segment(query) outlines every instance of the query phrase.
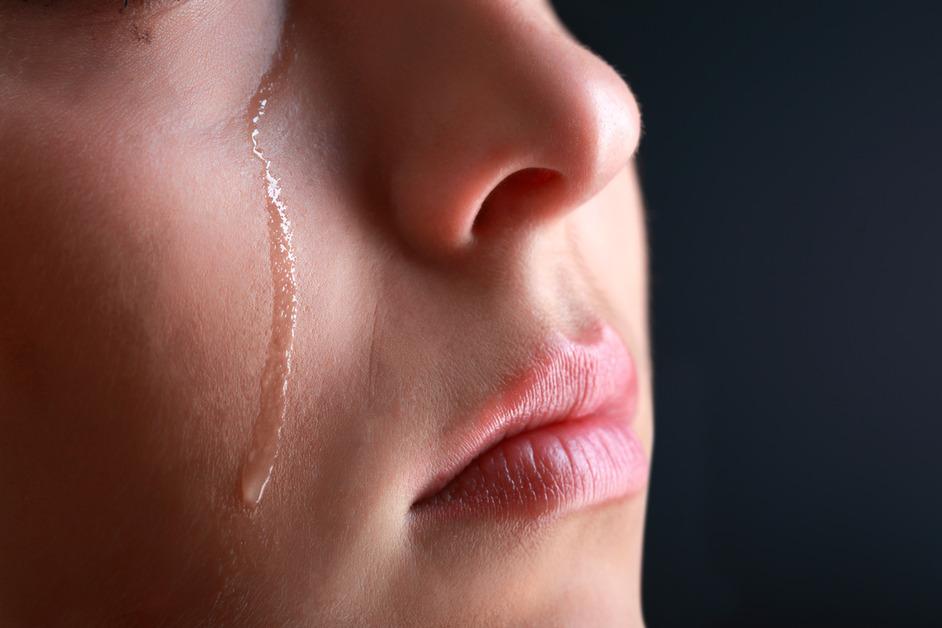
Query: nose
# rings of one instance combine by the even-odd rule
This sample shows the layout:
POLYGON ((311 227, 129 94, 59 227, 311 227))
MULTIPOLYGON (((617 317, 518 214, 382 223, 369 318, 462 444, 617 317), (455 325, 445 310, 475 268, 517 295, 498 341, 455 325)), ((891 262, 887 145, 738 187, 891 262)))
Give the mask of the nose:
POLYGON ((576 42, 557 25, 542 3, 481 0, 433 2, 423 28, 402 33, 419 39, 401 45, 398 58, 389 59, 400 71, 400 88, 386 105, 385 120, 393 120, 379 144, 385 188, 397 231, 417 252, 435 256, 450 255, 507 235, 529 232, 579 206, 605 186, 631 160, 640 136, 640 118, 637 104, 625 81, 608 65, 576 42))

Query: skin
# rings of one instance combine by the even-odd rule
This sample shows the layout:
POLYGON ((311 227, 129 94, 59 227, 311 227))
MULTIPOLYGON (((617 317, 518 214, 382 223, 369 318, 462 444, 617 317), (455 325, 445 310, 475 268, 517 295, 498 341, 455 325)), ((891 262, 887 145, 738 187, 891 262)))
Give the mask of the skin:
POLYGON ((545 4, 532 0, 412 0, 408 2, 237 0, 131 3, 91 0, 47 4, 0 2, 0 458, 4 516, 0 518, 0 624, 6 626, 639 625, 644 494, 543 520, 462 520, 419 527, 409 509, 432 474, 429 452, 443 452, 461 421, 526 364, 536 346, 552 329, 574 334, 589 320, 603 319, 621 335, 637 362, 641 395, 635 426, 649 454, 652 438, 643 215, 632 159, 641 129, 637 106, 627 86, 611 68, 572 39, 545 4), (258 509, 245 508, 237 485, 259 404, 259 381, 271 332, 272 293, 263 178, 249 141, 249 105, 282 47, 287 60, 269 75, 272 95, 258 135, 281 183, 294 228, 299 306, 286 420, 273 477, 258 509), (529 167, 551 170, 552 182, 510 176, 529 167))

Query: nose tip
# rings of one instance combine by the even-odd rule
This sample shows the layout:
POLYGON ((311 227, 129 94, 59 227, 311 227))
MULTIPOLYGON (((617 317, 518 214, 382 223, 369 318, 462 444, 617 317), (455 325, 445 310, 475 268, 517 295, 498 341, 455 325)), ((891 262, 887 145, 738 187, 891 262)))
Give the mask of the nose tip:
MULTIPOLYGON (((471 219, 471 237, 482 237, 500 230, 537 226, 580 206, 600 191, 629 161, 637 149, 641 132, 640 112, 636 100, 625 82, 608 66, 593 58, 592 77, 582 73, 556 85, 553 94, 542 101, 546 109, 542 128, 536 127, 521 150, 520 163, 508 167, 510 174, 496 176, 484 200, 477 208, 470 206, 465 209, 471 219)), ((454 217, 455 238, 451 245, 460 245, 467 228, 468 218, 459 214, 454 217)), ((440 220, 449 220, 443 214, 440 220)))
POLYGON ((572 97, 573 101, 568 110, 574 112, 569 125, 571 135, 565 141, 570 153, 564 160, 565 167, 569 168, 571 183, 570 196, 568 200, 575 204, 582 202, 596 193, 610 181, 612 177, 626 165, 637 149, 640 138, 641 127, 640 112, 637 102, 627 85, 615 71, 605 64, 599 71, 602 76, 586 81, 579 94, 572 97))
POLYGON ((412 94, 401 123, 407 131, 391 159, 390 193, 398 229, 413 248, 432 255, 454 254, 507 234, 531 231, 575 208, 599 192, 629 162, 638 144, 641 128, 639 108, 629 87, 611 67, 558 31, 551 33, 517 27, 498 36, 479 37, 491 46, 471 53, 472 45, 463 46, 467 57, 447 72, 430 70, 419 94, 412 94))

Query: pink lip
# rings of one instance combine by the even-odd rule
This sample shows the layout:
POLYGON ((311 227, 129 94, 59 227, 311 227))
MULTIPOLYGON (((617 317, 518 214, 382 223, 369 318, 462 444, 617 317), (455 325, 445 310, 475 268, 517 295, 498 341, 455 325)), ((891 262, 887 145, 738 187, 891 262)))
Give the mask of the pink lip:
POLYGON ((579 509, 636 493, 646 484, 648 464, 643 448, 631 427, 638 399, 636 372, 631 356, 617 334, 607 326, 600 326, 588 341, 576 342, 560 336, 546 344, 531 367, 520 375, 498 398, 490 403, 464 436, 459 446, 412 508, 415 512, 451 516, 537 516, 579 509))

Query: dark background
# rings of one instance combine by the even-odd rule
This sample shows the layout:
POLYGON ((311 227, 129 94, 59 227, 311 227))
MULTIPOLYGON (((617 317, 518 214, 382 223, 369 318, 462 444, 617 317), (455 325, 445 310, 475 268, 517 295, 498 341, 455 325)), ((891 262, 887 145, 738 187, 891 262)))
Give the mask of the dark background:
POLYGON ((942 626, 942 410, 942 203, 942 10, 895 3, 692 3, 567 0, 553 3, 573 32, 626 76, 642 106, 646 128, 639 159, 648 207, 651 241, 657 437, 644 564, 644 603, 649 626, 942 626))

